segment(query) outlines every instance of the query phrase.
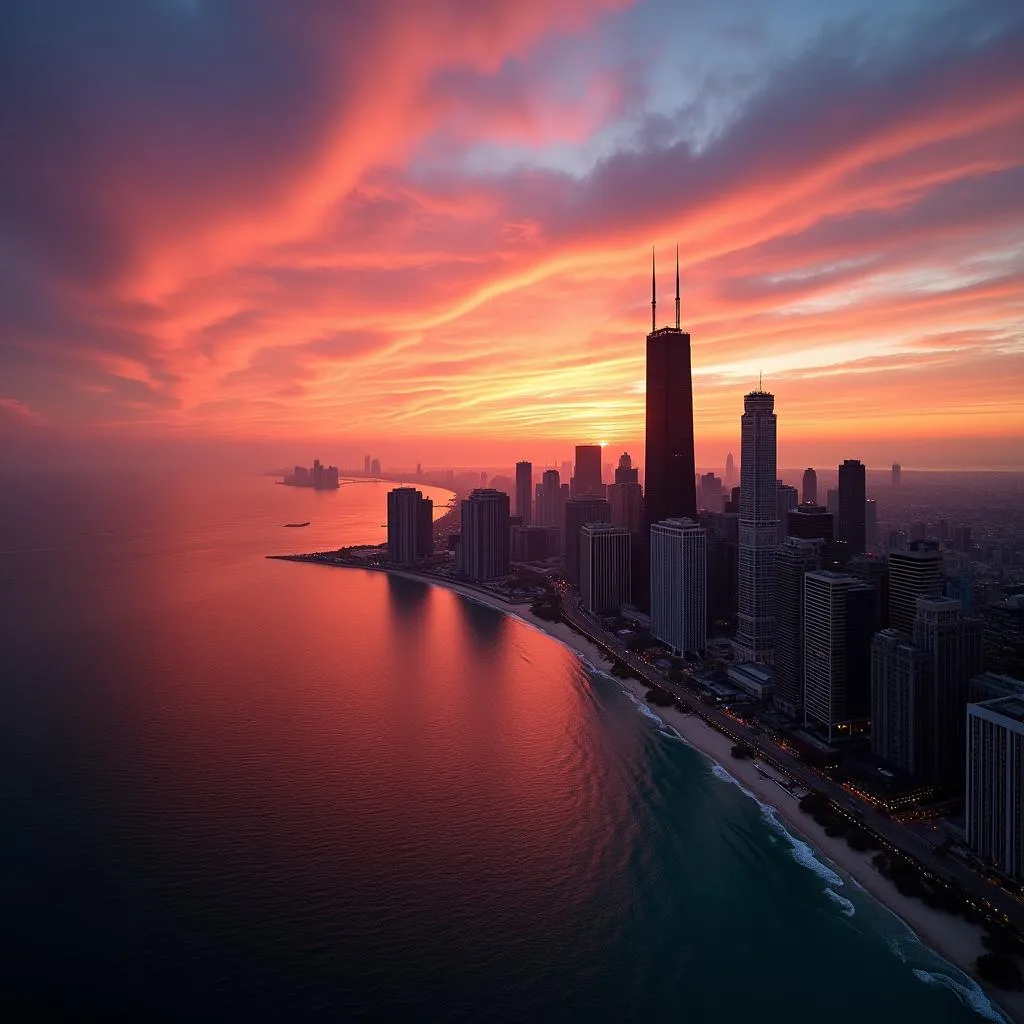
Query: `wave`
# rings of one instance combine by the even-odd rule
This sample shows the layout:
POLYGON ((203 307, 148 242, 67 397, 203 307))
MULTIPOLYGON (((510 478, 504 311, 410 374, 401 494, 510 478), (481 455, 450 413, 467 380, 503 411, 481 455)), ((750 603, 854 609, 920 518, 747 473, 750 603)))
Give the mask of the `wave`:
POLYGON ((981 1016, 998 1024, 1005 1024, 1005 1018, 992 1004, 978 985, 965 976, 962 982, 948 975, 915 968, 912 973, 922 982, 929 985, 944 987, 954 992, 964 1005, 981 1016))
POLYGON ((642 714, 661 728, 665 729, 667 726, 663 719, 658 715, 643 701, 630 691, 624 689, 623 691, 640 712, 642 714))
POLYGON ((855 908, 853 903, 849 900, 835 892, 832 888, 827 887, 825 893, 833 902, 839 906, 845 916, 850 917, 855 916, 855 908))
POLYGON ((815 872, 830 886, 844 886, 844 880, 834 871, 819 859, 810 845, 792 835, 778 818, 775 809, 765 804, 761 804, 762 815, 769 824, 787 839, 791 847, 792 855, 797 862, 815 872))

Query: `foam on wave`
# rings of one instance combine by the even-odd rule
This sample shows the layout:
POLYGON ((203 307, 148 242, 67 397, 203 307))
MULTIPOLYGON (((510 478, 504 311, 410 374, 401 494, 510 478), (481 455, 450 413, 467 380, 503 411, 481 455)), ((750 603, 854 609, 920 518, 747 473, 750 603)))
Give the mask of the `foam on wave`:
POLYGON ((944 987, 954 992, 963 1004, 979 1015, 998 1024, 1004 1024, 1005 1019, 992 1004, 978 985, 963 975, 963 982, 945 974, 915 968, 912 973, 925 984, 944 987))
POLYGON ((839 906, 843 914, 848 917, 855 916, 855 908, 853 903, 849 900, 835 892, 831 887, 827 887, 825 893, 835 904, 839 906))

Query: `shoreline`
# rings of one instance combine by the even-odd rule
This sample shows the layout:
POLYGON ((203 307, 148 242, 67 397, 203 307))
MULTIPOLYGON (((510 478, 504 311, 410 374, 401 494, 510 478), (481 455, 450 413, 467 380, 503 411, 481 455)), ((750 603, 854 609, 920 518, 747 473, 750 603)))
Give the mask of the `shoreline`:
MULTIPOLYGON (((974 959, 986 951, 981 941, 985 929, 900 893, 895 884, 881 875, 872 864, 873 851, 854 851, 842 837, 829 837, 811 816, 800 811, 797 801, 756 771, 750 758, 742 760, 731 757, 732 741, 692 713, 683 713, 674 706, 652 707, 645 699, 649 686, 635 677, 619 678, 605 671, 610 657, 598 646, 563 621, 552 622, 531 614, 529 602, 517 605, 458 581, 430 577, 398 569, 341 565, 370 572, 381 572, 447 590, 510 616, 562 643, 593 670, 604 674, 678 735, 683 742, 716 765, 761 806, 773 812, 779 824, 794 840, 808 844, 816 857, 828 868, 863 891, 894 916, 924 945, 977 986, 996 1012, 1009 1021, 1024 1024, 1024 992, 1008 992, 996 988, 975 974, 974 959)), ((845 898, 834 893, 837 903, 845 898)))

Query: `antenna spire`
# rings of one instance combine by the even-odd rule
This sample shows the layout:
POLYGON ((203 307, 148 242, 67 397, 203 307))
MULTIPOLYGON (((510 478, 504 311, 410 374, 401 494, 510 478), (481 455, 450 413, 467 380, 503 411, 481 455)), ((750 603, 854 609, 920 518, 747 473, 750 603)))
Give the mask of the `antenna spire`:
POLYGON ((763 391, 763 374, 760 370, 759 373, 759 391, 763 391))
POLYGON ((680 289, 679 266, 679 248, 677 242, 676 249, 676 283, 675 306, 675 326, 678 331, 680 328, 680 289))
POLYGON ((652 309, 652 334, 656 329, 656 288, 655 265, 655 249, 652 245, 652 299, 651 303, 652 309))

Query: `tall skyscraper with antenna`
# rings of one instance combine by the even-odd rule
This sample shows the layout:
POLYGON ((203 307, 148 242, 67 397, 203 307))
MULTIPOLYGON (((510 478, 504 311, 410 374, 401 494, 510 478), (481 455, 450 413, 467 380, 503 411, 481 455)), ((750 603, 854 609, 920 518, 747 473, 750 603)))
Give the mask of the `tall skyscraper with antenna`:
POLYGON ((647 533, 652 524, 666 519, 683 517, 696 518, 696 499, 690 334, 681 330, 679 262, 677 246, 676 268, 675 326, 658 328, 656 317, 656 276, 653 249, 652 254, 652 329, 646 340, 646 450, 645 473, 645 520, 647 533))

